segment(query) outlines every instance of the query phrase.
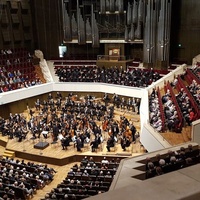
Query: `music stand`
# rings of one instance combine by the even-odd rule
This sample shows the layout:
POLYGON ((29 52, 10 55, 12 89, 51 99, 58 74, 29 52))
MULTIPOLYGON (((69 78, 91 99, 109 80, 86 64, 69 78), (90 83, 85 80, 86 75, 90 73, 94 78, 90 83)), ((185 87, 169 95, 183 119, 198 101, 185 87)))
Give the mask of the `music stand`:
POLYGON ((24 145, 25 139, 23 139, 23 152, 27 151, 25 149, 25 143, 24 145))
POLYGON ((42 131, 42 134, 45 140, 46 143, 47 135, 48 135, 48 131, 42 131))
POLYGON ((44 145, 43 144, 43 139, 41 137, 40 140, 42 147, 40 150, 40 155, 44 154, 42 152, 42 150, 44 145))

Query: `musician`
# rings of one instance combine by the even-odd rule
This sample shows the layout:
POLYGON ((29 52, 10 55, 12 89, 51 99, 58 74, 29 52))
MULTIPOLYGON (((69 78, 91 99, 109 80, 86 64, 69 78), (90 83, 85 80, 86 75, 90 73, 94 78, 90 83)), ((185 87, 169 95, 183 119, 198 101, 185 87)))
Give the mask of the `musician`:
POLYGON ((5 119, 0 116, 0 132, 2 132, 3 133, 5 121, 5 119))
POLYGON ((70 140, 68 136, 64 137, 61 139, 61 141, 62 149, 65 150, 66 150, 69 145, 70 147, 70 140))
POLYGON ((139 98, 137 98, 136 103, 137 110, 137 114, 140 114, 140 104, 141 102, 139 98))
POLYGON ((103 101, 105 102, 105 106, 107 106, 109 101, 110 101, 110 99, 107 93, 105 93, 103 97, 103 101))
POLYGON ((31 108, 29 111, 30 116, 33 117, 34 112, 31 108))
POLYGON ((114 114, 114 106, 110 106, 109 108, 108 106, 107 113, 107 117, 110 119, 112 119, 114 114))
POLYGON ((130 109, 132 106, 132 100, 133 99, 129 98, 128 99, 126 106, 129 111, 130 111, 130 109))
POLYGON ((62 100, 62 98, 63 98, 61 93, 59 92, 56 93, 56 98, 62 100))
POLYGON ((113 98, 112 96, 114 106, 118 106, 116 107, 119 108, 120 102, 121 101, 118 95, 114 93, 113 98))
POLYGON ((126 130, 127 126, 129 126, 129 122, 127 118, 123 116, 120 116, 120 125, 123 130, 126 130))
POLYGON ((45 131, 47 132, 47 135, 46 133, 44 134, 43 135, 43 136, 46 140, 48 136, 48 133, 50 130, 50 128, 48 124, 44 123, 43 124, 42 132, 45 131))
POLYGON ((107 141, 107 146, 106 147, 108 152, 110 152, 110 147, 114 147, 115 143, 114 137, 112 136, 110 136, 107 141))
POLYGON ((129 129, 131 130, 132 136, 132 141, 135 142, 136 136, 135 137, 136 132, 136 128, 133 124, 132 121, 129 125, 129 129))
POLYGON ((126 102, 125 98, 123 97, 121 101, 121 105, 120 103, 121 107, 121 109, 125 109, 127 103, 126 102))
POLYGON ((61 107, 61 100, 62 99, 58 98, 55 104, 56 104, 57 109, 58 111, 61 107))
POLYGON ((98 139, 96 137, 90 144, 92 152, 96 152, 95 151, 98 147, 98 139))
POLYGON ((40 110, 40 107, 41 103, 39 99, 37 99, 35 103, 36 110, 40 110))
POLYGON ((49 93, 47 97, 47 98, 49 102, 52 98, 53 100, 53 97, 51 93, 49 93))
POLYGON ((118 125, 116 121, 114 121, 111 126, 111 131, 114 136, 117 136, 119 133, 119 129, 118 125))
POLYGON ((130 138, 125 136, 124 135, 121 139, 121 146, 124 152, 125 150, 126 152, 126 147, 129 147, 131 143, 130 138))
POLYGON ((58 122, 57 122, 53 124, 53 140, 54 142, 58 140, 57 139, 59 133, 58 122))
POLYGON ((38 127, 34 124, 34 125, 31 129, 32 135, 33 133, 33 138, 35 139, 36 138, 36 134, 40 134, 39 133, 38 127))
POLYGON ((43 105, 42 109, 43 113, 44 113, 48 111, 48 104, 46 100, 45 99, 42 103, 42 107, 43 105))
POLYGON ((77 151, 81 152, 82 150, 81 149, 83 146, 83 144, 80 137, 77 137, 76 141, 76 145, 77 151))

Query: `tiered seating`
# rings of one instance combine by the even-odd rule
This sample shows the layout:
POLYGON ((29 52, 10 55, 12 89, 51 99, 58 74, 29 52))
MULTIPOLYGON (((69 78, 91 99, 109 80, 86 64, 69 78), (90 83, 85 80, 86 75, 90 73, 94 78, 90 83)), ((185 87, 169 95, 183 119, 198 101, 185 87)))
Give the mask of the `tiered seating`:
POLYGON ((165 128, 165 116, 164 114, 162 102, 160 94, 159 87, 156 91, 154 88, 150 96, 149 97, 149 101, 150 119, 150 123, 153 128, 157 131, 159 132, 163 132, 165 128))
POLYGON ((180 76, 178 76, 178 82, 176 86, 179 91, 181 91, 181 88, 183 88, 183 89, 186 93, 189 98, 192 105, 192 107, 194 110, 196 114, 196 118, 195 116, 196 119, 200 118, 200 112, 199 107, 197 103, 194 98, 188 90, 184 83, 183 82, 180 76))
POLYGON ((92 159, 90 158, 89 160, 86 158, 81 161, 80 166, 76 165, 73 166, 65 179, 51 192, 46 195, 45 199, 53 198, 60 199, 82 199, 102 193, 108 191, 119 164, 120 163, 113 161, 115 160, 109 161, 105 158, 100 162, 96 162, 92 159))
POLYGON ((177 101, 175 95, 169 82, 168 81, 165 87, 165 90, 169 90, 171 95, 172 101, 174 104, 177 111, 178 119, 180 123, 181 128, 183 125, 183 116, 177 101))
POLYGON ((194 74, 196 75, 199 80, 200 80, 200 62, 197 62, 195 68, 193 69, 194 68, 191 69, 194 74))
POLYGON ((60 66, 55 66, 55 73, 59 76, 59 80, 63 82, 100 82, 114 84, 129 86, 138 87, 147 87, 147 86, 161 78, 161 75, 154 70, 152 69, 150 70, 146 69, 144 70, 140 68, 124 71, 119 67, 115 67, 107 68, 102 67, 102 68, 91 65, 87 66, 85 65, 79 66, 69 65, 71 66, 66 66, 58 65, 60 66))
POLYGON ((194 79, 199 85, 200 83, 200 79, 198 79, 196 75, 189 69, 186 70, 186 75, 184 76, 186 80, 190 85, 194 79))
POLYGON ((158 100, 160 111, 161 118, 162 122, 162 132, 165 131, 165 124, 166 122, 165 115, 162 103, 162 100, 159 87, 157 89, 158 100))
POLYGON ((0 198, 7 199, 6 197, 13 199, 27 199, 34 195, 38 189, 42 189, 45 185, 52 181, 54 176, 55 170, 51 168, 48 168, 47 165, 38 164, 30 163, 31 162, 25 163, 22 159, 22 161, 11 159, 2 159, 0 162, 0 198))
POLYGON ((1 72, 0 79, 0 84, 1 90, 0 92, 4 92, 31 86, 36 84, 40 84, 40 81, 37 79, 36 74, 34 71, 35 69, 32 63, 32 59, 30 53, 24 49, 22 48, 18 48, 20 49, 2 50, 1 49, 0 60, 0 74, 1 72))
POLYGON ((168 154, 162 155, 158 154, 158 155, 152 158, 147 158, 146 163, 146 179, 151 178, 178 170, 183 168, 188 167, 192 165, 198 164, 200 161, 199 148, 195 147, 194 147, 190 144, 189 143, 188 148, 181 147, 180 150, 176 151, 177 152, 171 151, 169 151, 168 154))
POLYGON ((183 125, 183 117, 177 102, 176 99, 175 94, 174 94, 171 86, 169 82, 164 87, 166 93, 163 97, 162 95, 162 103, 164 104, 164 108, 166 119, 166 125, 170 131, 174 131, 178 133, 180 133, 182 129, 183 125))

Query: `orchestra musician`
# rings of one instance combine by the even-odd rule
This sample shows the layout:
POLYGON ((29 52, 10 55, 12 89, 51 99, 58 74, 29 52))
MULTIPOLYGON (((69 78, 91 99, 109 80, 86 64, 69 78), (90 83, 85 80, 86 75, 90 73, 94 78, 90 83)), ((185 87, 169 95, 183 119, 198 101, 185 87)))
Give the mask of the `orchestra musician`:
POLYGON ((78 136, 76 140, 76 145, 77 151, 82 152, 81 147, 82 149, 83 145, 80 137, 78 136))
POLYGON ((124 135, 124 136, 121 137, 121 149, 122 147, 123 151, 126 151, 126 147, 129 147, 131 143, 130 138, 131 137, 128 137, 124 135))
POLYGON ((64 136, 61 140, 62 149, 65 150, 66 150, 69 145, 70 147, 70 139, 67 135, 65 138, 64 136))
POLYGON ((56 98, 62 100, 62 98, 63 98, 61 93, 59 92, 56 93, 56 98))
POLYGON ((113 97, 112 98, 114 106, 117 106, 118 109, 121 101, 118 95, 114 93, 113 97))
POLYGON ((121 109, 125 109, 127 103, 126 102, 125 98, 123 96, 122 98, 121 102, 120 106, 121 104, 121 109))
POLYGON ((110 152, 110 148, 115 146, 115 141, 113 136, 110 136, 107 141, 107 146, 106 147, 108 152, 110 152))
POLYGON ((37 99, 35 103, 36 110, 40 110, 40 104, 41 104, 39 99, 37 99))
POLYGON ((130 111, 130 109, 132 106, 132 100, 133 99, 129 98, 128 99, 126 106, 129 111, 130 111))
POLYGON ((53 97, 51 93, 49 93, 47 97, 48 101, 52 99, 53 99, 53 97))
POLYGON ((105 93, 103 97, 103 100, 105 104, 105 106, 107 106, 109 101, 110 101, 110 99, 107 93, 105 93))
POLYGON ((98 147, 99 143, 97 138, 95 136, 95 138, 90 144, 92 152, 96 152, 95 151, 98 147))

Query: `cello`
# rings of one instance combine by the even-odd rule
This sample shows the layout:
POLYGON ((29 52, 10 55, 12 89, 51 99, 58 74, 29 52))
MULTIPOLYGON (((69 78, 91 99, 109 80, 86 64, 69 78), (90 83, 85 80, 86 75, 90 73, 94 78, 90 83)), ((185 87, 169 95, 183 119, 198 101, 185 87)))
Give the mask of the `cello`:
POLYGON ((105 131, 107 130, 108 124, 108 119, 105 119, 102 124, 102 130, 105 131))

